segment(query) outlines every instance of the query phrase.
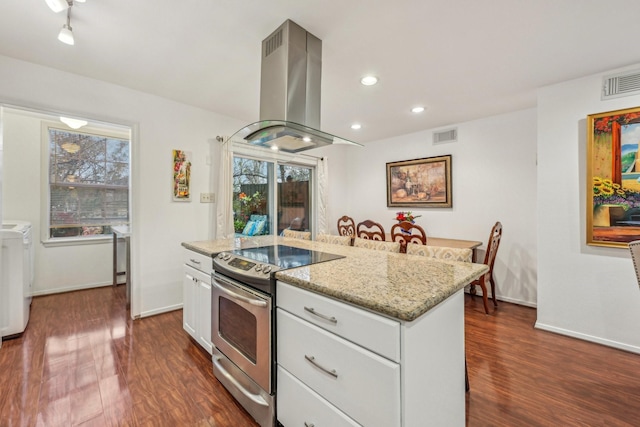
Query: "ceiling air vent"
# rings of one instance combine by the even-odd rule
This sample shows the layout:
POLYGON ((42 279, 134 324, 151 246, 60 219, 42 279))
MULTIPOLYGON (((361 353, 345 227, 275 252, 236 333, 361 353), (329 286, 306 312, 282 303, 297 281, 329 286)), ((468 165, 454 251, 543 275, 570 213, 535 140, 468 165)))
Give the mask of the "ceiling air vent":
POLYGON ((450 129, 441 131, 433 133, 433 143, 440 143, 453 142, 457 141, 457 128, 450 129))
POLYGON ((603 79, 603 83, 602 100, 626 96, 636 95, 640 95, 640 70, 636 70, 631 72, 627 72, 619 74, 606 76, 603 79))

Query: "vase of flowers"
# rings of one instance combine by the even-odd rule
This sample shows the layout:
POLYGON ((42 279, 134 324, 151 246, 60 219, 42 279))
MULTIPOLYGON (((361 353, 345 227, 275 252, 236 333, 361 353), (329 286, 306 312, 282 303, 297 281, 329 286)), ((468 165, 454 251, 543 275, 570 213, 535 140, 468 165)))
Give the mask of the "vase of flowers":
MULTIPOLYGON (((415 215, 410 211, 401 211, 396 213, 396 215, 395 219, 400 223, 405 221, 409 222, 413 224, 415 223, 415 218, 421 217, 421 215, 415 215)), ((411 234, 410 231, 407 231, 403 229, 400 230, 404 233, 411 234)))

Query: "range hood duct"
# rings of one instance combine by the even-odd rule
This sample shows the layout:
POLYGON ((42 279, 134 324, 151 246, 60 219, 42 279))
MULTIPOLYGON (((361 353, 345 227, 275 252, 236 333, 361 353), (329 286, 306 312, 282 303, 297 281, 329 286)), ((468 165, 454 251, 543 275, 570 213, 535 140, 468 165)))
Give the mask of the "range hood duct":
POLYGON ((362 145, 318 130, 320 126, 322 46, 322 41, 292 21, 288 19, 262 42, 261 84, 260 101, 260 120, 241 129, 231 137, 231 141, 243 141, 252 145, 293 153, 333 144, 362 145))

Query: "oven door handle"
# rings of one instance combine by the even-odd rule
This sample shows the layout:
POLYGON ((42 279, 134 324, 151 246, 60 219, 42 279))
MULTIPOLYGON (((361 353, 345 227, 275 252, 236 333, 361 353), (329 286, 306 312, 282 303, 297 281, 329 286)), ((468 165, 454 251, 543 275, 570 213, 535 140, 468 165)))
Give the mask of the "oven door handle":
POLYGON ((270 406, 262 396, 254 394, 246 390, 222 365, 219 361, 221 359, 220 356, 214 355, 212 359, 213 362, 222 374, 228 380, 244 395, 249 399, 255 403, 262 406, 270 406))
POLYGON ((268 305, 267 302, 261 299, 253 298, 248 297, 240 294, 230 289, 222 282, 221 282, 214 277, 212 281, 212 285, 216 287, 216 288, 229 296, 233 298, 247 303, 256 306, 261 307, 265 307, 268 305))

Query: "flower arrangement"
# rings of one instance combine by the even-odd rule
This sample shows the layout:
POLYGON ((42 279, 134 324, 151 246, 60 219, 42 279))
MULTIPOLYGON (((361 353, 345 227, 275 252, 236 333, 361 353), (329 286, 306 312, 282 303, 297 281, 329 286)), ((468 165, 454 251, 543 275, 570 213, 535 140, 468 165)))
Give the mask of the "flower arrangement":
POLYGON ((239 200, 242 206, 244 206, 250 213, 259 212, 263 208, 266 201, 266 197, 257 191, 252 195, 250 196, 242 192, 238 195, 239 200))
POLYGON ((598 177, 593 177, 593 200, 594 206, 607 204, 620 206, 626 211, 633 208, 640 208, 640 193, 632 189, 621 187, 618 183, 613 183, 611 179, 598 177))
POLYGON ((413 215, 411 211, 401 211, 396 213, 396 217, 395 219, 399 222, 407 221, 413 223, 414 223, 415 218, 421 217, 421 215, 413 215))
POLYGON ((242 232, 251 215, 254 214, 266 214, 266 195, 257 191, 250 195, 243 192, 238 194, 238 198, 233 201, 234 219, 234 228, 236 232, 242 232))

